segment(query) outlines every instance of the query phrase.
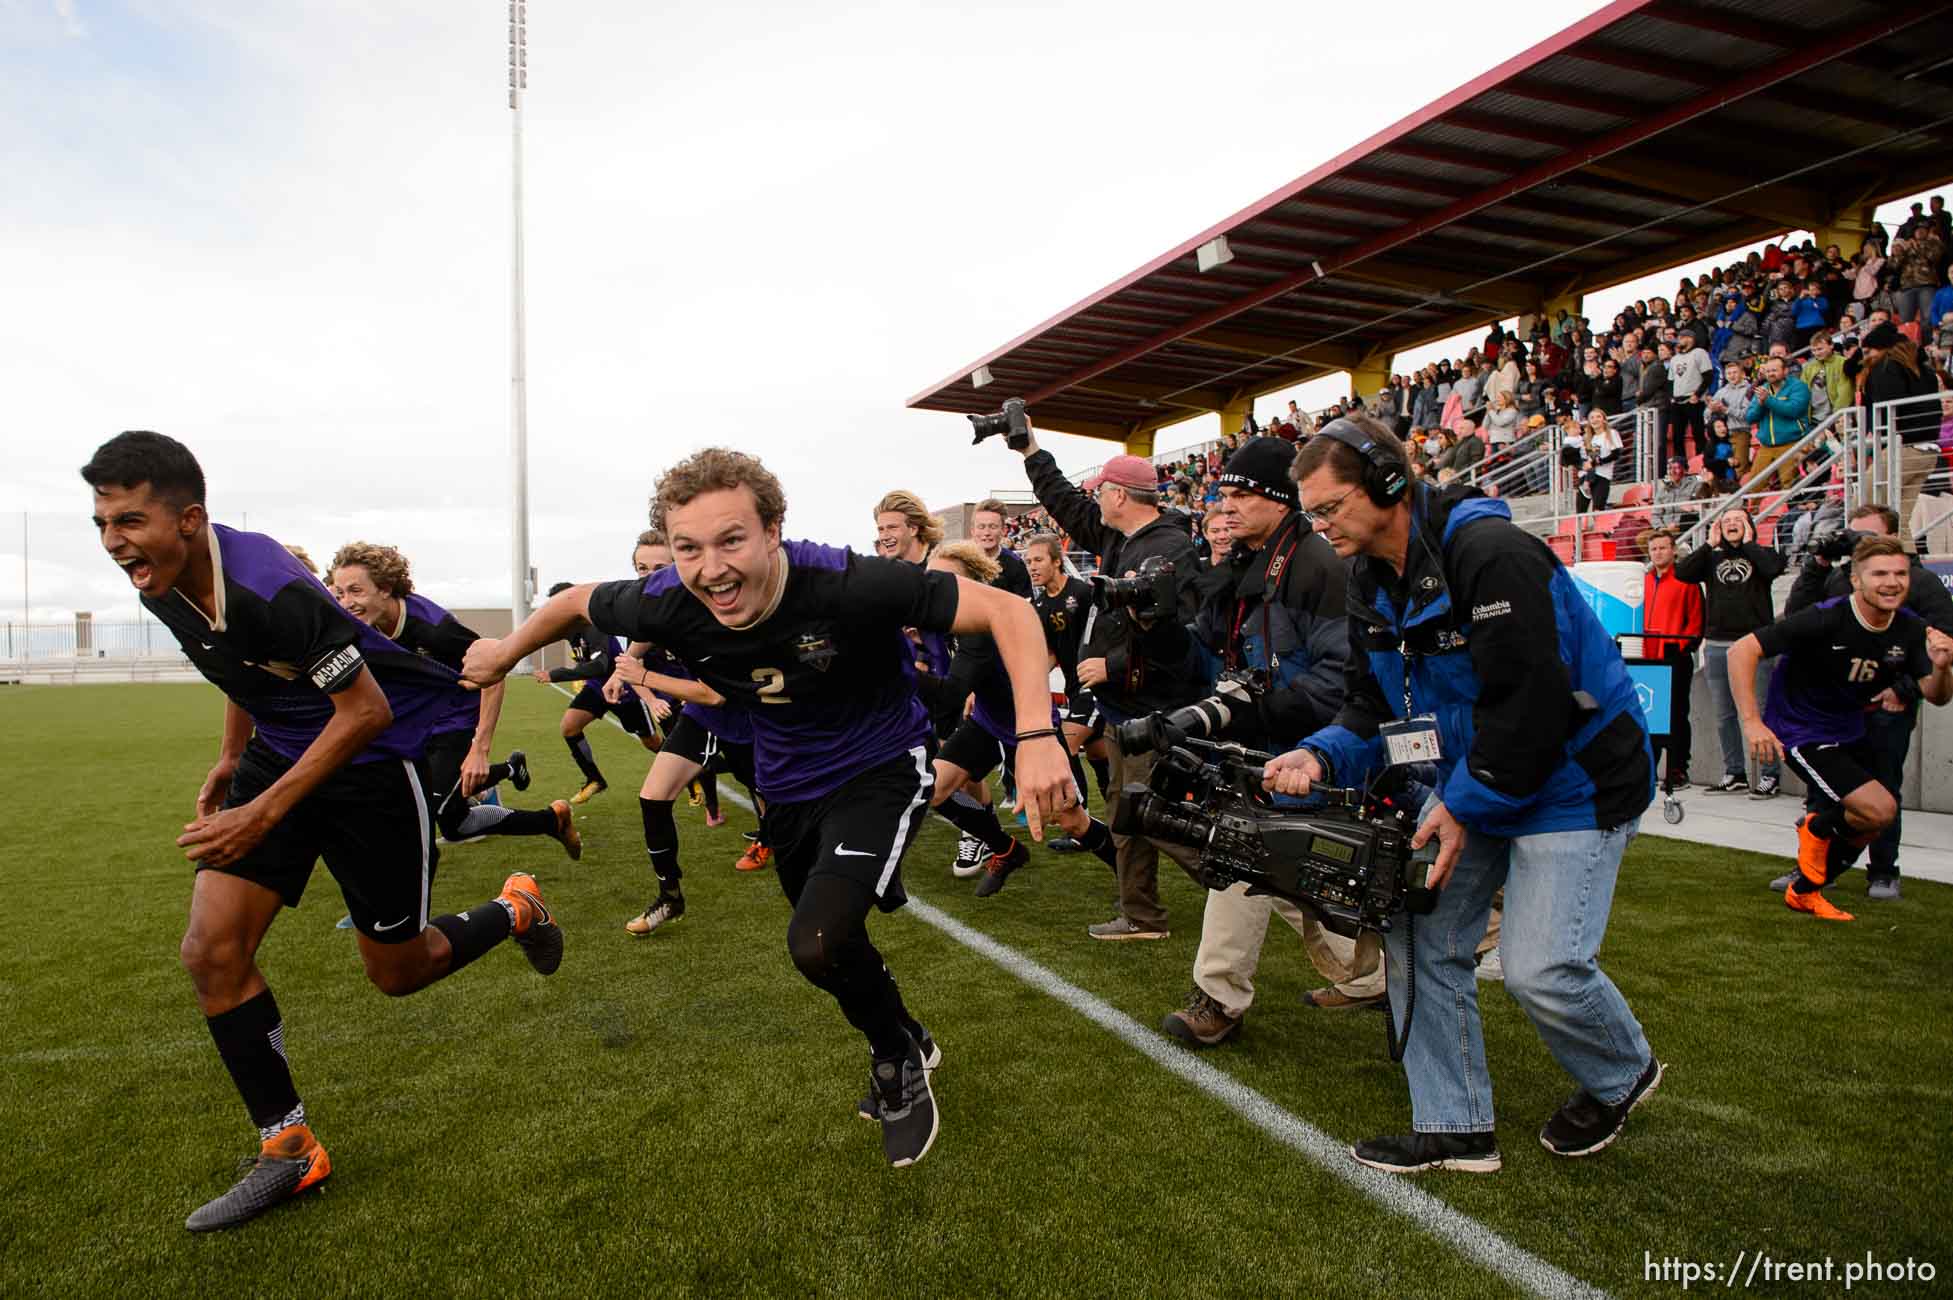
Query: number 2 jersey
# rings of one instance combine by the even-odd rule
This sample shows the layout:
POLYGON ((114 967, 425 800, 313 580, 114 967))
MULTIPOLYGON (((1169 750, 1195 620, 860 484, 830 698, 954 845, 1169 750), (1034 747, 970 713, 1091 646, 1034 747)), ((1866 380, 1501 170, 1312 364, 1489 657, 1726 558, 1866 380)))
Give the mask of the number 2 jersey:
POLYGON ((1823 601, 1755 632, 1764 656, 1781 656, 1774 668, 1763 714, 1765 723, 1785 747, 1854 743, 1865 735, 1865 715, 1875 697, 1902 679, 1920 680, 1934 671, 1926 650, 1925 623, 1908 609, 1900 608, 1885 629, 1868 628, 1859 616, 1853 596, 1823 601))
POLYGON ((759 792, 770 801, 788 803, 820 798, 862 771, 926 745, 931 727, 916 690, 912 645, 902 629, 949 632, 959 596, 955 578, 904 563, 803 541, 784 541, 780 552, 788 571, 777 607, 757 625, 743 629, 726 628, 680 581, 675 566, 639 579, 600 584, 589 596, 589 618, 598 629, 631 641, 649 641, 674 653, 696 676, 728 699, 751 722, 759 792))

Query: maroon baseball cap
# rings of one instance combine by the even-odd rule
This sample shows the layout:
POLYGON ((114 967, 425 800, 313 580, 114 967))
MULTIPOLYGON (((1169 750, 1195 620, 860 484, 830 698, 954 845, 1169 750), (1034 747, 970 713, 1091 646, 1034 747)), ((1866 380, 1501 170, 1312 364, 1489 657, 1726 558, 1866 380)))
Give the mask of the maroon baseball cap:
POLYGON ((1097 473, 1087 478, 1082 485, 1085 491, 1090 492, 1107 483, 1123 487, 1144 490, 1156 490, 1159 481, 1153 465, 1145 459, 1131 454, 1122 454, 1109 459, 1097 473))

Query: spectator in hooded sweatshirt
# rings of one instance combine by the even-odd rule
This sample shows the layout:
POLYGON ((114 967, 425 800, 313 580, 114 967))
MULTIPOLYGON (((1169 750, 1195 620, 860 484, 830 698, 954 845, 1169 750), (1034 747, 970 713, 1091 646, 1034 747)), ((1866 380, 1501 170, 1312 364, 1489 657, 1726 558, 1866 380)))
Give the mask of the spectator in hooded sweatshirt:
POLYGON ((1710 541, 1677 562, 1675 573, 1684 581, 1702 584, 1703 593, 1703 659, 1708 691, 1716 710, 1718 739, 1724 771, 1722 779, 1703 788, 1707 794, 1749 793, 1751 798, 1768 799, 1779 794, 1780 768, 1774 758, 1760 765, 1754 790, 1748 778, 1747 755, 1729 682, 1727 658, 1730 645, 1775 620, 1771 584, 1788 567, 1786 554, 1757 543, 1751 517, 1739 506, 1723 512, 1710 526, 1710 541))

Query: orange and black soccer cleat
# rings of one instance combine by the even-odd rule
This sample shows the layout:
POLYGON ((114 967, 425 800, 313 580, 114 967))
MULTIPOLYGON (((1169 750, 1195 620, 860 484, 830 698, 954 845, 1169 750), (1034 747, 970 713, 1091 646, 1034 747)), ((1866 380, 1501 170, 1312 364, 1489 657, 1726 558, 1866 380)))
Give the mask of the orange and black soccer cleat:
POLYGON ((507 878, 497 900, 509 906, 514 917, 511 936, 537 972, 544 975, 551 975, 560 967, 564 946, 563 933, 543 901, 535 877, 518 871, 507 878))
POLYGON ((772 853, 770 846, 754 842, 749 845, 745 853, 735 864, 738 871, 747 872, 765 869, 770 864, 772 853))
POLYGON ((1820 887, 1827 882, 1827 864, 1832 841, 1814 834, 1809 826, 1815 814, 1808 814, 1797 822, 1799 870, 1808 881, 1820 887))
POLYGON ((549 808, 556 818, 556 829, 551 835, 562 844, 569 858, 573 861, 580 859, 582 851, 581 837, 574 825, 574 816, 570 804, 565 800, 553 800, 549 808))
POLYGON ((307 1126, 295 1124, 287 1127, 262 1142, 260 1152, 245 1175, 223 1195, 203 1205, 188 1217, 185 1227, 192 1232, 205 1232, 237 1226, 323 1182, 331 1171, 328 1155, 307 1126))
POLYGON ((1820 891, 1814 890, 1808 893, 1797 893, 1794 884, 1785 891, 1785 903, 1792 909, 1808 913, 1821 920, 1850 922, 1855 919, 1854 915, 1838 908, 1827 900, 1820 891))

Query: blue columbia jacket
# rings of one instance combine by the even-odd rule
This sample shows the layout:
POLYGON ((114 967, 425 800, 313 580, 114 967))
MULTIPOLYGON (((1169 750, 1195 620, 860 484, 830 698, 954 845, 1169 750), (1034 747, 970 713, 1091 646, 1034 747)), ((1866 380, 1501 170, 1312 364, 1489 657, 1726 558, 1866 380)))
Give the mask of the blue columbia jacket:
POLYGON ((1512 524, 1507 505, 1460 484, 1438 491, 1420 484, 1413 489, 1412 540, 1401 577, 1383 560, 1362 556, 1353 565, 1348 591, 1350 653, 1344 706, 1333 724, 1304 738, 1338 786, 1362 783, 1387 764, 1379 725, 1410 714, 1435 714, 1439 734, 1438 793, 1452 814, 1471 831, 1503 837, 1618 826, 1638 818, 1654 796, 1653 767, 1641 710, 1620 653, 1557 558, 1544 543, 1512 524))

